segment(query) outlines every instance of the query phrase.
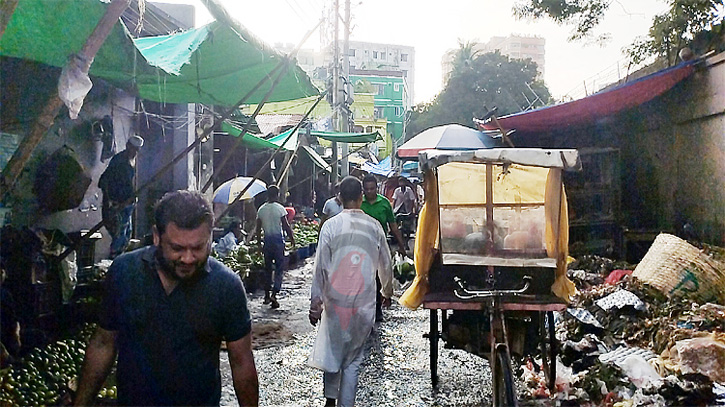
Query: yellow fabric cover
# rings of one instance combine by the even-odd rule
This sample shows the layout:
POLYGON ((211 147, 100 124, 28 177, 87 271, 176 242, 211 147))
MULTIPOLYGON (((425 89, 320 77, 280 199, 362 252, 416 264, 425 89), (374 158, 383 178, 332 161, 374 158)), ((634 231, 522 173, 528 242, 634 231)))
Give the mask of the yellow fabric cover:
MULTIPOLYGON (((544 203, 546 179, 549 172, 548 168, 525 166, 511 164, 503 175, 504 167, 500 165, 494 166, 493 171, 494 186, 493 191, 493 201, 498 204, 505 203, 544 203)), ((438 167, 438 182, 440 186, 440 192, 439 203, 443 205, 452 204, 473 204, 486 203, 486 175, 485 164, 458 162, 451 162, 438 167)))
POLYGON ((569 233, 568 222, 568 209, 566 197, 563 184, 561 182, 562 171, 559 169, 550 169, 546 182, 546 198, 545 202, 546 224, 546 230, 545 235, 547 254, 550 258, 555 256, 557 267, 555 279, 551 289, 555 295, 568 303, 576 292, 576 288, 573 282, 569 280, 566 274, 567 270, 568 248, 569 233), (556 245, 554 231, 558 223, 559 228, 558 239, 559 253, 556 253, 556 245))
POLYGON ((438 248, 439 226, 439 219, 438 190, 435 176, 432 170, 428 170, 424 175, 425 203, 419 214, 414 251, 414 260, 416 272, 416 276, 411 285, 398 300, 400 304, 414 310, 422 304, 424 295, 428 292, 429 287, 428 274, 434 259, 434 251, 438 248))
MULTIPOLYGON (((576 292, 575 285, 566 277, 568 250, 568 214, 566 198, 563 186, 559 188, 561 184, 561 170, 511 164, 508 169, 508 173, 502 177, 503 166, 494 166, 494 203, 545 203, 546 225, 545 238, 548 257, 557 259, 557 267, 555 281, 551 289, 556 296, 568 302, 576 292), (555 231, 558 224, 559 252, 556 252, 555 231)), ((485 188, 468 188, 473 185, 485 185, 485 166, 480 164, 454 162, 438 167, 438 180, 432 169, 426 172, 424 178, 426 201, 419 215, 415 244, 415 258, 416 276, 412 284, 398 300, 401 305, 414 309, 420 306, 429 288, 428 275, 433 261, 434 251, 438 248, 439 226, 439 204, 460 204, 485 203, 485 188), (438 196, 438 182, 440 182, 440 200, 438 196)))

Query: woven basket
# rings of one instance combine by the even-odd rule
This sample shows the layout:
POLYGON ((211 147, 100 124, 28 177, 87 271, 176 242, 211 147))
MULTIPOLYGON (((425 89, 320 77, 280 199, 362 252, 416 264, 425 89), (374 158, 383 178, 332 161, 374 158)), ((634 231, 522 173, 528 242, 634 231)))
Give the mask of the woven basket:
POLYGON ((644 282, 653 286, 668 295, 680 293, 688 293, 703 301, 714 301, 725 305, 725 265, 715 260, 684 240, 669 234, 661 233, 655 240, 647 253, 634 270, 633 276, 644 282))

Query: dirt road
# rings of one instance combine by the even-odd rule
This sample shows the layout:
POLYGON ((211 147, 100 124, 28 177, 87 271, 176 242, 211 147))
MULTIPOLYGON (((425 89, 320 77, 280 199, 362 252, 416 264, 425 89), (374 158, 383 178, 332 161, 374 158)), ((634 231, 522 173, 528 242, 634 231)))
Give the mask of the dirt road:
MULTIPOLYGON (((456 406, 460 407, 490 405, 490 373, 486 361, 463 351, 440 349, 439 368, 440 385, 437 392, 431 390, 428 341, 421 336, 428 328, 428 312, 423 310, 411 311, 400 306, 394 300, 392 308, 385 310, 385 321, 376 326, 366 345, 366 358, 361 370, 356 405, 361 407, 394 406, 456 406)), ((261 292, 249 296, 250 306, 254 321, 254 354, 260 381, 260 405, 265 406, 321 406, 325 403, 322 391, 322 372, 307 366, 306 362, 316 334, 315 328, 310 325, 307 318, 312 267, 312 259, 308 259, 306 263, 286 273, 281 296, 281 308, 273 310, 262 304, 261 292)), ((228 363, 227 354, 222 352, 222 406, 236 406, 228 363)))

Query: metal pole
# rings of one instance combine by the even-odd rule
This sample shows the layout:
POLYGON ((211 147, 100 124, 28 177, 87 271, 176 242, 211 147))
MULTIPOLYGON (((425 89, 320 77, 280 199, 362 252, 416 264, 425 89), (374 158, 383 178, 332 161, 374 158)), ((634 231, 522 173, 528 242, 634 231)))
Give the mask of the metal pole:
MULTIPOLYGON (((345 0, 345 11, 343 49, 342 70, 342 76, 344 79, 345 84, 349 83, 349 45, 350 23, 350 0, 345 0)), ((341 132, 350 132, 349 119, 349 112, 346 99, 339 102, 341 118, 341 132)), ((349 175, 349 167, 348 156, 349 146, 347 142, 342 142, 342 158, 341 162, 342 168, 342 176, 344 177, 349 175)))
MULTIPOLYGON (((339 103, 339 76, 340 78, 339 56, 339 0, 334 0, 334 10, 333 14, 334 22, 333 47, 333 65, 332 84, 333 90, 332 99, 332 113, 333 127, 334 131, 340 131, 339 103)), ((335 164, 332 168, 331 181, 333 185, 337 183, 338 179, 339 166, 338 161, 338 149, 337 142, 332 141, 332 159, 335 164)))

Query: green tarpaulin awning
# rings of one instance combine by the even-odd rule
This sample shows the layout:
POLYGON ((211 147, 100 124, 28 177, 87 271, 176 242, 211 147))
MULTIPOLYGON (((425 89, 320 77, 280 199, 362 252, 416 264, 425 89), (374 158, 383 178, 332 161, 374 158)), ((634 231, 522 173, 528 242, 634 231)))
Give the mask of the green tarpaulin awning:
MULTIPOLYGON (((282 55, 260 43, 249 34, 237 32, 218 22, 213 22, 202 27, 185 32, 166 36, 141 38, 134 40, 138 48, 151 65, 157 66, 170 73, 163 78, 163 82, 148 77, 137 85, 141 94, 150 94, 159 93, 166 103, 181 103, 187 100, 201 98, 210 104, 233 106, 261 80, 271 72, 282 59, 282 55)), ((297 66, 293 64, 275 89, 270 101, 291 100, 320 94, 307 75, 297 66)), ((267 81, 263 86, 250 96, 249 101, 261 101, 271 85, 271 81, 267 81)))
MULTIPOLYGON (((133 40, 125 26, 119 20, 98 52, 91 67, 90 75, 104 79, 145 99, 168 103, 201 103, 214 105, 233 106, 261 80, 267 76, 284 56, 262 43, 247 32, 238 32, 218 22, 177 34, 133 40)), ((20 0, 0 42, 0 55, 30 60, 62 68, 66 63, 68 56, 79 51, 105 11, 107 4, 97 0, 20 0)), ((292 100, 320 94, 307 75, 295 64, 278 84, 268 101, 292 100)), ((245 103, 260 103, 273 81, 268 81, 252 95, 245 103)))
MULTIPOLYGON (((316 131, 312 131, 310 135, 330 141, 353 143, 367 143, 374 142, 381 137, 379 132, 367 133, 348 133, 338 132, 316 131)), ((276 136, 272 137, 266 140, 279 145, 283 142, 293 129, 290 129, 276 136)), ((297 133, 287 142, 286 146, 293 146, 297 144, 297 133)))
POLYGON ((302 146, 304 150, 308 155, 311 159, 314 164, 327 171, 332 172, 331 166, 318 154, 315 150, 308 146, 302 146))
MULTIPOLYGON (((279 146, 284 143, 286 138, 290 135, 294 129, 294 127, 276 136, 274 136, 266 140, 277 145, 275 146, 279 146)), ((298 143, 298 132, 295 132, 288 141, 284 144, 287 149, 293 150, 298 143)))
MULTIPOLYGON (((245 147, 255 149, 262 149, 266 148, 277 149, 280 145, 272 143, 272 142, 250 134, 246 132, 241 140, 245 147)), ((235 126, 225 121, 222 124, 221 130, 235 137, 240 137, 242 129, 235 126)), ((284 148, 288 150, 294 149, 295 144, 288 143, 284 148), (287 148, 287 146, 292 146, 291 148, 287 148)))
POLYGON ((312 131, 311 135, 330 141, 352 143, 371 143, 381 138, 380 132, 364 133, 349 133, 339 132, 317 131, 312 131))

